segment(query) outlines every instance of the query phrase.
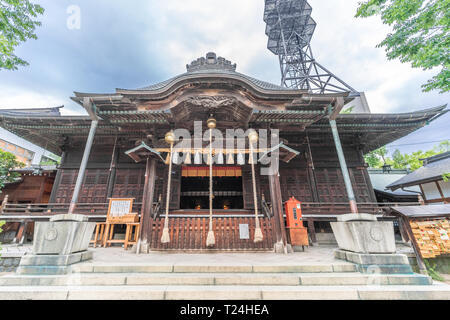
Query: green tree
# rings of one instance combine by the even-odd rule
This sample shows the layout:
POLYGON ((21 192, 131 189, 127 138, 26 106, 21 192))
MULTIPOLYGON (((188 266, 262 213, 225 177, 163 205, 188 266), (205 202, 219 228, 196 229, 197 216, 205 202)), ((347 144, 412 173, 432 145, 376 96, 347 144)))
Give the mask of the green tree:
POLYGON ((422 86, 425 91, 438 90, 442 93, 450 91, 450 0, 367 0, 360 3, 355 17, 368 17, 376 15, 380 15, 383 23, 392 27, 392 32, 376 47, 384 47, 390 60, 398 58, 402 62, 410 62, 413 68, 420 68, 427 70, 438 68, 439 73, 422 86))
POLYGON ((392 159, 393 164, 392 165, 394 169, 404 169, 408 167, 408 155, 405 154, 405 155, 400 152, 401 151, 397 149, 393 154, 392 159))
POLYGON ((34 4, 28 0, 0 0, 0 70, 4 69, 11 70, 17 70, 19 66, 23 66, 28 65, 28 63, 14 54, 15 48, 28 39, 37 39, 34 29, 42 24, 34 18, 44 13, 44 9, 39 4, 34 4))
POLYGON ((0 193, 6 183, 11 182, 12 182, 21 175, 18 174, 20 173, 12 172, 13 169, 22 167, 26 166, 24 164, 17 161, 15 156, 11 153, 0 150, 0 193))
POLYGON ((422 167, 424 162, 420 159, 425 159, 433 156, 439 153, 434 150, 434 149, 424 152, 420 150, 416 152, 414 152, 410 155, 408 157, 408 165, 410 170, 414 171, 422 167))
POLYGON ((366 163, 372 168, 380 168, 385 164, 391 164, 387 161, 390 160, 386 158, 387 152, 387 150, 385 146, 382 147, 371 152, 366 155, 365 158, 366 163))
MULTIPOLYGON (((17 173, 11 171, 16 168, 22 167, 25 165, 17 161, 15 156, 13 154, 4 151, 0 149, 0 193, 6 183, 14 181, 17 177, 21 176, 17 173)), ((4 225, 5 221, 0 221, 0 233, 3 231, 1 227, 4 225)), ((1 252, 1 246, 0 249, 1 252)))
POLYGON ((376 151, 372 151, 364 156, 365 160, 365 161, 369 166, 371 168, 380 168, 382 165, 382 163, 380 159, 375 152, 376 151))
POLYGON ((353 111, 355 107, 356 106, 351 106, 353 107, 350 107, 346 109, 341 111, 341 114, 351 114, 353 111))
POLYGON ((381 168, 385 164, 391 165, 395 169, 409 169, 413 171, 418 169, 423 166, 423 161, 420 159, 425 159, 448 151, 450 147, 450 139, 442 142, 438 145, 427 151, 419 150, 410 154, 402 154, 397 148, 392 155, 392 158, 387 156, 387 151, 386 147, 380 148, 365 155, 365 160, 368 165, 373 168, 381 168))
MULTIPOLYGON (((1 228, 5 223, 5 221, 0 221, 0 233, 4 232, 3 231, 3 229, 1 228)), ((0 245, 0 247, 0 258, 1 256, 1 251, 2 249, 0 245)), ((1 242, 0 244, 1 246, 1 242)))
POLYGON ((437 153, 441 153, 448 152, 450 151, 450 140, 446 140, 446 141, 441 142, 436 148, 437 153))

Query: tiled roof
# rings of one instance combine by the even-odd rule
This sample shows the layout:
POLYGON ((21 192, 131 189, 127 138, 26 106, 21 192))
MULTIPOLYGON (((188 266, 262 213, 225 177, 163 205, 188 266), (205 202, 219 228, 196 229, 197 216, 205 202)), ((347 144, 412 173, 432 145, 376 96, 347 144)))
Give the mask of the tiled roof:
POLYGON ((232 62, 221 57, 217 57, 215 53, 211 52, 206 54, 206 57, 201 57, 187 65, 187 72, 165 81, 135 90, 149 91, 162 89, 179 80, 186 77, 197 75, 214 76, 218 76, 222 75, 227 76, 235 76, 249 82, 258 87, 265 90, 288 91, 294 90, 277 85, 259 80, 249 76, 236 72, 236 64, 230 63, 232 62))
POLYGON ((422 182, 426 182, 436 180, 441 180, 442 175, 446 173, 450 173, 450 152, 440 155, 441 159, 436 161, 431 162, 415 171, 394 182, 386 187, 393 190, 403 187, 407 187, 413 185, 417 185, 422 182))
POLYGON ((21 117, 19 116, 25 117, 29 116, 38 117, 57 117, 61 116, 60 109, 64 107, 65 106, 59 106, 61 107, 49 108, 45 108, 23 109, 0 109, 0 115, 8 116, 21 117))
MULTIPOLYGON (((404 191, 400 190, 392 191, 386 191, 386 186, 406 176, 408 171, 404 170, 393 170, 390 172, 385 172, 381 169, 376 170, 372 169, 368 169, 369 175, 373 188, 380 191, 389 193, 391 194, 403 196, 414 195, 414 193, 404 191)), ((411 190, 418 192, 420 192, 419 187, 412 187, 411 190)))
POLYGON ((138 88, 137 90, 147 91, 158 90, 162 89, 166 87, 180 79, 192 75, 218 76, 223 75, 230 75, 239 77, 250 82, 256 86, 262 89, 268 90, 285 91, 292 91, 292 89, 287 88, 267 82, 236 72, 228 70, 214 70, 206 70, 191 72, 187 72, 167 80, 162 82, 147 86, 142 88, 138 88))

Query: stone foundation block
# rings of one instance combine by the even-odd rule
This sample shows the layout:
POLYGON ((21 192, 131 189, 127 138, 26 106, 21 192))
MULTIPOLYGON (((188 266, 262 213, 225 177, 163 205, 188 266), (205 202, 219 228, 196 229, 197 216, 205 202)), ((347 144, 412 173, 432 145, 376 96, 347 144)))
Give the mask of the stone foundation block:
POLYGON ((66 274, 71 272, 71 265, 85 261, 93 259, 93 251, 86 251, 68 255, 27 255, 23 257, 18 268, 16 272, 19 274, 40 275, 38 274, 47 275, 57 275, 66 274))
POLYGON ((406 255, 402 254, 366 254, 350 252, 338 249, 334 251, 335 258, 354 263, 356 264, 356 268, 358 272, 372 274, 413 274, 412 268, 406 255))
POLYGON ((357 266, 357 270, 362 273, 373 274, 412 274, 414 273, 411 266, 409 265, 376 265, 372 264, 370 265, 359 265, 357 266))
POLYGON ((57 221, 55 222, 37 222, 34 236, 33 253, 37 255, 68 255, 73 253, 86 251, 95 228, 95 223, 72 221, 57 221))
POLYGON ((395 253, 396 249, 394 231, 393 222, 363 221, 350 221, 346 222, 332 222, 331 225, 340 249, 361 253, 395 253))
POLYGON ((409 261, 406 255, 400 254, 362 254, 350 252, 341 252, 346 254, 344 259, 350 262, 367 265, 375 264, 388 265, 409 265, 409 261))

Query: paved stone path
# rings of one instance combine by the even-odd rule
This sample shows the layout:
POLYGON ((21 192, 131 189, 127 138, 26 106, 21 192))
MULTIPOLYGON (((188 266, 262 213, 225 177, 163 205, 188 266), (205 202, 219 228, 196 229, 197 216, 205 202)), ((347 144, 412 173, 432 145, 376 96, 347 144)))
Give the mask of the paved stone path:
POLYGON ((32 246, 30 245, 22 245, 24 246, 7 244, 2 244, 1 246, 2 250, 0 252, 1 255, 8 254, 10 255, 15 254, 18 256, 33 252, 32 251, 32 246))
POLYGON ((100 248, 90 249, 94 251, 94 261, 96 264, 109 263, 124 263, 143 264, 147 263, 158 264, 172 264, 176 263, 191 264, 200 264, 211 265, 218 264, 222 265, 233 264, 249 265, 250 264, 273 265, 278 263, 287 264, 320 264, 347 263, 343 261, 335 259, 333 252, 336 248, 335 246, 308 247, 305 252, 296 252, 292 254, 260 253, 248 253, 244 252, 240 253, 233 252, 227 253, 222 252, 218 253, 211 252, 199 253, 181 253, 159 252, 154 252, 147 254, 137 254, 119 247, 109 248, 100 248))

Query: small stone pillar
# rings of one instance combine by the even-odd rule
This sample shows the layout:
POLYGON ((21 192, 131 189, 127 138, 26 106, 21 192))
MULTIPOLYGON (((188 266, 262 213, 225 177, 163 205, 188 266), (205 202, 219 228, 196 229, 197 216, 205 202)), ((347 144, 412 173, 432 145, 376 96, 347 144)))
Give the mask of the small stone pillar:
POLYGON ((33 253, 22 257, 17 273, 22 274, 41 274, 48 275, 65 274, 70 272, 70 266, 80 262, 89 260, 93 258, 93 252, 87 250, 96 224, 88 221, 88 217, 81 215, 58 215, 51 218, 49 222, 36 222, 33 247, 33 253))

